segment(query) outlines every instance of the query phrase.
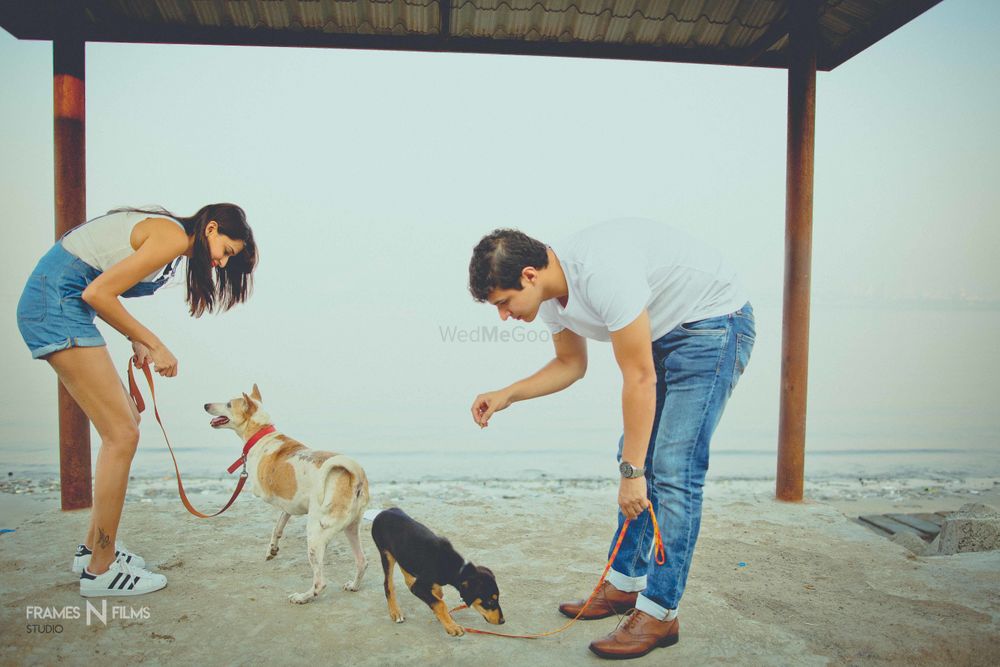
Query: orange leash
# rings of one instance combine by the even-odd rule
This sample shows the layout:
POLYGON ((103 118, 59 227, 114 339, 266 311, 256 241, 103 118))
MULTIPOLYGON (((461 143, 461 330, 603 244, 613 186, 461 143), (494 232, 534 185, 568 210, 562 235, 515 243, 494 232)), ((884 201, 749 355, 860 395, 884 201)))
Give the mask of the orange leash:
MULTIPOLYGON (((163 434, 175 468, 179 494, 183 504, 190 513, 200 518, 209 518, 217 516, 224 512, 233 504, 245 485, 248 475, 244 458, 242 471, 235 490, 232 496, 223 508, 213 514, 205 514, 199 511, 191 504, 184 490, 178 465, 163 423, 158 412, 156 401, 154 384, 151 372, 147 363, 142 366, 149 388, 153 403, 155 416, 163 434)), ((128 361, 127 369, 129 384, 129 391, 139 413, 145 411, 145 404, 135 379, 133 369, 133 358, 128 361)))
MULTIPOLYGON (((540 638, 557 634, 566 630, 577 621, 597 595, 619 551, 631 520, 626 519, 622 526, 618 539, 601 576, 590 596, 578 614, 558 629, 546 633, 520 635, 503 633, 466 627, 463 626, 463 630, 469 633, 512 638, 531 639, 540 638)), ((651 504, 646 507, 653 521, 655 549, 655 560, 658 565, 662 565, 666 563, 664 547, 658 523, 651 504)), ((457 606, 450 611, 453 612, 468 608, 465 604, 457 606)))

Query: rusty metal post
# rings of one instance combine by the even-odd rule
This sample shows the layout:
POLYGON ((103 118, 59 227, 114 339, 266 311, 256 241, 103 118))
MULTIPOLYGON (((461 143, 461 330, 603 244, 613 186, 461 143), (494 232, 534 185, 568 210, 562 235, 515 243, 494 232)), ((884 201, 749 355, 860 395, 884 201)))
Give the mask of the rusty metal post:
POLYGON ((786 177, 786 233, 782 341, 781 384, 776 498, 785 501, 802 501, 803 495, 808 367, 814 166, 815 103, 816 62, 819 37, 817 7, 813 0, 790 2, 791 22, 789 40, 787 158, 786 177))
MULTIPOLYGON (((70 229, 84 222, 86 218, 85 157, 85 43, 81 40, 70 38, 53 40, 54 110, 55 234, 57 239, 70 229)), ((89 420, 60 382, 58 392, 61 497, 63 511, 86 508, 92 506, 90 430, 89 420)))

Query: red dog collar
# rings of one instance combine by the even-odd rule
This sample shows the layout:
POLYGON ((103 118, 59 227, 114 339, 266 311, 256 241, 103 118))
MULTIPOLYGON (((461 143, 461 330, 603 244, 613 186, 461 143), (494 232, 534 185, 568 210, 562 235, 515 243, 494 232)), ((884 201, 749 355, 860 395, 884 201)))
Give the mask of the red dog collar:
POLYGON ((276 431, 275 425, 268 425, 257 432, 247 441, 243 449, 242 456, 233 463, 227 470, 231 474, 239 467, 244 464, 248 453, 262 438, 276 431))

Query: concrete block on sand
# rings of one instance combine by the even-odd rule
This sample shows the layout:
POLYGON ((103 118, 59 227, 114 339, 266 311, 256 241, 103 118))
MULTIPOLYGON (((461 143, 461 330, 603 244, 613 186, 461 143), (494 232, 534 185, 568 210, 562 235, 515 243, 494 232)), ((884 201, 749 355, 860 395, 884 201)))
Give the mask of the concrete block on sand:
POLYGON ((971 503, 962 506, 959 511, 946 518, 941 531, 932 543, 928 546, 923 555, 950 555, 958 553, 991 551, 1000 549, 1000 512, 990 506, 977 503, 971 503))
POLYGON ((899 532, 890 537, 891 541, 896 543, 906 548, 914 554, 922 555, 925 550, 929 545, 915 533, 909 532, 899 532))

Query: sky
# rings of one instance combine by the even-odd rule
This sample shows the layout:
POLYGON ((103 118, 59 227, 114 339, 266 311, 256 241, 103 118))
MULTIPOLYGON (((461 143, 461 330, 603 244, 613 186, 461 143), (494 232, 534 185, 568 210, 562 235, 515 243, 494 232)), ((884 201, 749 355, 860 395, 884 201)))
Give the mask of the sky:
MULTIPOLYGON (((481 434, 468 414, 474 396, 530 374, 552 356, 540 322, 519 331, 527 341, 487 344, 450 342, 445 332, 501 326, 494 310, 471 300, 466 288, 468 258, 478 238, 499 226, 513 226, 547 242, 601 220, 644 216, 683 228, 716 246, 740 269, 758 314, 759 346, 717 439, 732 448, 773 446, 777 422, 784 243, 786 74, 778 69, 529 57, 297 49, 90 44, 87 48, 87 217, 121 206, 159 204, 186 216, 209 202, 231 201, 245 207, 262 256, 251 301, 229 313, 193 320, 186 315, 183 286, 125 304, 178 356, 180 374, 159 391, 176 439, 196 447, 233 447, 221 434, 209 432, 200 403, 228 399, 257 382, 274 417, 301 438, 338 443, 339 450, 519 451, 618 441, 620 381, 607 345, 591 343, 589 377, 563 394, 513 407, 481 434)), ((830 447, 873 446, 891 425, 923 414, 942 434, 975 415, 988 433, 1000 424, 983 418, 1000 361, 992 341, 1000 292, 996 119, 1000 110, 1000 2, 947 0, 817 81, 810 439, 830 447), (886 303, 926 309, 925 315, 884 315, 886 303), (944 349, 969 352, 956 362, 942 355, 944 349), (870 419, 834 428, 860 414, 870 419)), ((54 459, 55 377, 45 364, 31 360, 16 329, 14 311, 24 280, 53 239, 51 44, 17 40, 0 30, 0 210, 7 233, 0 291, 0 331, 5 371, 0 396, 0 463, 54 459)), ((122 366, 130 348, 106 327, 112 357, 122 366)), ((159 435, 146 419, 144 439, 159 435)))

